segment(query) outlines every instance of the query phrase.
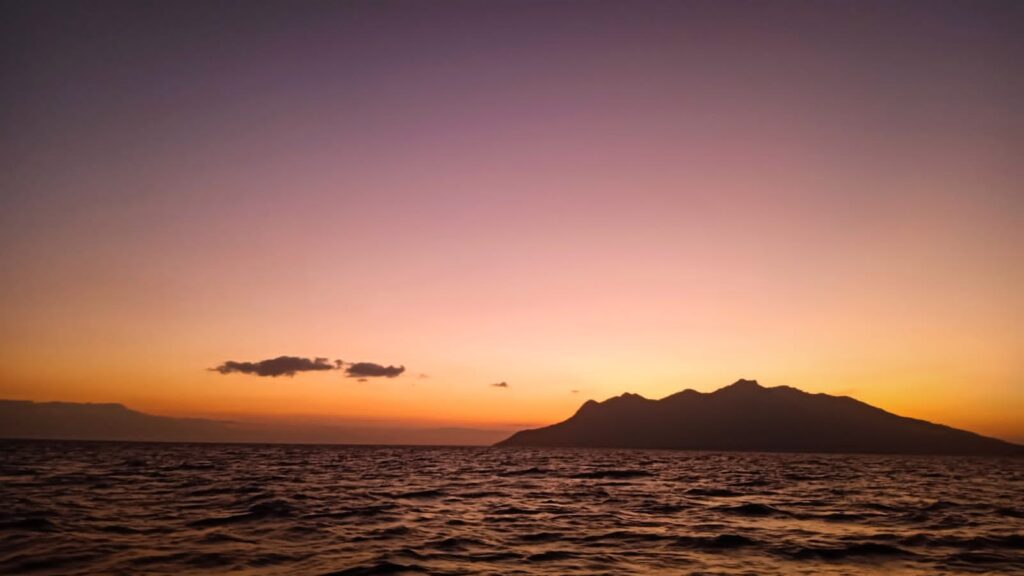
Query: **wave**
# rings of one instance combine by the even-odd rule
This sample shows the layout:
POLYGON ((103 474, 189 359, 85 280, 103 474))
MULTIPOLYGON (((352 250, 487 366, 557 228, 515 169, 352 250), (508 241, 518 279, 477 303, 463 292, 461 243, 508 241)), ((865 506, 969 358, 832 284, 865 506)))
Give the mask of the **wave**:
POLYGON ((648 532, 640 532, 624 530, 619 530, 606 533, 589 535, 579 538, 578 541, 583 542, 601 542, 608 541, 631 542, 656 541, 673 539, 673 537, 665 534, 659 534, 648 532))
POLYGON ((57 531, 56 525, 47 518, 35 516, 37 517, 29 517, 12 520, 0 521, 0 530, 24 531, 37 532, 53 532, 57 531))
POLYGON ((470 547, 484 547, 489 546, 489 544, 477 539, 465 537, 450 537, 437 541, 431 542, 426 544, 427 547, 442 550, 463 550, 470 547))
POLYGON ((528 562, 547 562, 564 560, 568 560, 578 557, 577 553, 571 551, 557 550, 552 551, 547 551, 531 555, 526 558, 528 562))
POLYGON ((292 516, 293 508, 288 502, 281 500, 271 500, 260 502, 249 507, 249 512, 221 517, 204 518, 189 523, 190 526, 199 528, 210 527, 275 518, 282 518, 292 516))
POLYGON ((520 469, 516 469, 505 471, 501 471, 495 474, 496 476, 503 477, 534 476, 548 475, 549 470, 534 466, 528 468, 520 469))
POLYGON ((55 554, 24 559, 15 558, 14 562, 2 565, 4 573, 15 574, 37 572, 66 573, 77 567, 88 566, 104 556, 98 553, 73 553, 71 554, 55 554))
POLYGON ((813 558, 835 560, 856 557, 869 557, 916 556, 913 552, 891 545, 879 543, 866 542, 852 544, 840 547, 806 547, 787 553, 795 558, 800 559, 806 559, 813 558))
POLYGON ((445 495, 445 491, 438 489, 426 489, 422 490, 418 490, 395 494, 393 497, 400 499, 418 499, 437 498, 445 495))
POLYGON ((674 538, 674 546, 698 549, 714 550, 731 549, 758 545, 757 541, 742 535, 734 534, 720 534, 712 537, 694 536, 682 536, 674 538))
POLYGON ((619 470, 614 469, 610 470, 598 470, 581 472, 570 475, 570 478, 579 479, 620 479, 639 478, 653 476, 653 473, 645 470, 619 470))
POLYGON ((184 552, 152 555, 138 557, 131 560, 130 564, 136 567, 142 567, 154 565, 172 564, 207 570, 228 568, 236 565, 236 559, 223 553, 211 552, 202 553, 184 552))
POLYGON ((561 540, 566 538, 565 534, 558 532, 537 532, 535 533, 529 533, 518 535, 515 538, 524 542, 549 542, 561 540))
POLYGON ((996 514, 1003 516, 1015 518, 1024 518, 1024 508, 999 507, 995 511, 996 514))
POLYGON ((1024 536, 1019 498, 1024 462, 1013 459, 832 457, 761 454, 706 454, 604 450, 493 450, 464 448, 220 446, 216 445, 20 444, 0 442, 1 470, 37 470, 36 475, 0 478, 0 574, 24 573, 95 574, 174 573, 431 574, 672 573, 685 572, 777 574, 879 572, 920 576, 957 572, 1024 573, 1024 536), (185 461, 218 463, 215 468, 180 466, 185 461), (814 481, 787 482, 785 473, 801 474, 814 481), (148 465, 127 465, 133 458, 148 465))
POLYGON ((937 535, 920 533, 905 537, 900 540, 901 544, 911 546, 945 548, 963 548, 971 550, 976 549, 996 548, 1017 549, 1024 549, 1024 535, 1020 534, 992 535, 986 535, 970 537, 961 537, 945 535, 937 535))
POLYGON ((336 511, 312 513, 305 517, 310 518, 329 519, 340 520, 352 517, 371 517, 380 515, 394 510, 399 507, 393 503, 384 503, 382 504, 376 504, 336 511))
POLYGON ((414 564, 400 564, 388 561, 383 561, 377 563, 357 566, 339 571, 335 571, 324 573, 323 576, 367 576, 389 574, 414 573, 427 573, 428 571, 425 567, 414 564))
POLYGON ((767 504, 753 503, 746 503, 734 506, 727 506, 719 507, 718 510, 728 514, 743 516, 788 516, 788 513, 767 504))
POLYGON ((1024 571, 1024 560, 1017 556, 1012 556, 996 552, 968 551, 951 554, 946 560, 949 565, 956 565, 960 564, 969 565, 982 565, 987 567, 1001 565, 1016 565, 1020 571, 1024 571))
POLYGON ((686 490, 686 494, 694 496, 721 497, 736 497, 741 496, 744 494, 725 488, 717 488, 695 487, 686 490))

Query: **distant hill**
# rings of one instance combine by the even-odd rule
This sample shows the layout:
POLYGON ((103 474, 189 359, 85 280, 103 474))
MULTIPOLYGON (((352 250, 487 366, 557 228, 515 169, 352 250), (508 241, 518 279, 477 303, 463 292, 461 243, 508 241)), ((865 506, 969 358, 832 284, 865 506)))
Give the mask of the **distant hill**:
POLYGON ((226 441, 239 440, 244 435, 231 428, 229 423, 210 420, 177 418, 154 416, 129 409, 120 404, 110 403, 33 402, 26 401, 0 400, 0 437, 9 438, 162 441, 201 441, 213 437, 226 441))
POLYGON ((343 444, 489 445, 508 435, 508 430, 459 428, 432 428, 384 425, 378 426, 363 425, 284 422, 241 422, 157 416, 136 411, 116 403, 83 403, 0 400, 0 438, 21 439, 105 440, 122 441, 306 443, 343 444))
POLYGON ((660 400, 651 400, 629 393, 600 402, 589 400, 568 420, 548 427, 518 432, 496 445, 503 446, 639 448, 726 451, 940 454, 991 454, 1024 455, 1023 446, 920 420, 898 416, 849 397, 807 393, 787 386, 767 388, 752 380, 741 380, 709 394, 687 389, 660 400))

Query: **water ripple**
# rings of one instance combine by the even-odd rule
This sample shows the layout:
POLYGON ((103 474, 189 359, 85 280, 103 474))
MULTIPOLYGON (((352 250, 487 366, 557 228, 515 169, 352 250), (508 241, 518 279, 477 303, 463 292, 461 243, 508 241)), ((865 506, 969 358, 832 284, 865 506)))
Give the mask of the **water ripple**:
POLYGON ((65 574, 125 573, 368 574, 625 574, 672 573, 845 574, 1024 573, 1024 462, 1019 459, 714 453, 652 451, 81 443, 0 441, 0 573, 65 574))

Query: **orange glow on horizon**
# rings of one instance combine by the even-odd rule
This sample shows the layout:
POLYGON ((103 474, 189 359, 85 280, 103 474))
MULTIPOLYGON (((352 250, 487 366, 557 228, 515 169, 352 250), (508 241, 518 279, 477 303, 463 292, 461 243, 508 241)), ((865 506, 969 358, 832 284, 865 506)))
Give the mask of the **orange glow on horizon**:
MULTIPOLYGON (((0 398, 116 402, 155 414, 334 418, 504 426, 547 424, 566 418, 587 398, 602 399, 629 391, 656 399, 688 387, 709 392, 743 377, 813 392, 845 394, 896 413, 1024 442, 1024 217, 1018 96, 1019 42, 994 24, 957 27, 915 14, 826 12, 823 27, 766 6, 768 14, 670 3, 642 9, 594 6, 592 14, 541 3, 516 7, 432 6, 423 17, 397 16, 386 6, 322 6, 336 21, 297 11, 288 18, 240 19, 237 39, 178 44, 132 31, 138 49, 111 56, 103 34, 76 27, 44 50, 32 32, 17 41, 42 54, 11 66, 4 148, 10 167, 0 178, 0 398), (258 361, 285 355, 405 365, 405 375, 362 382, 336 371, 274 378, 209 372, 224 361, 258 361)), ((61 15, 40 10, 39 23, 61 15)))

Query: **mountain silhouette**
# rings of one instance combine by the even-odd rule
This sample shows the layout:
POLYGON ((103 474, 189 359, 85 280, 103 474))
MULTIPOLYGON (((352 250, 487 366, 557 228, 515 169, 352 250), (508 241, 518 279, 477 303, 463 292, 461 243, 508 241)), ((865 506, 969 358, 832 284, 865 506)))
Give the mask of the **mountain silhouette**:
POLYGON ((0 400, 0 438, 156 441, 202 441, 211 437, 226 441, 242 440, 240 433, 231 429, 228 423, 212 420, 156 416, 136 411, 116 403, 36 402, 29 401, 0 400))
POLYGON ((754 380, 741 380, 711 393, 702 393, 688 389, 656 401, 628 393, 600 402, 589 400, 568 420, 547 427, 517 432, 496 446, 583 447, 744 451, 921 454, 991 454, 1024 455, 1024 446, 916 419, 898 416, 849 397, 807 393, 788 386, 765 388, 754 380))
POLYGON ((376 426, 340 421, 327 423, 307 422, 251 422, 169 417, 148 414, 114 403, 37 402, 14 400, 0 400, 0 438, 15 439, 103 440, 112 441, 301 443, 326 444, 376 444, 489 445, 508 434, 508 430, 447 427, 441 428, 385 424, 376 426))

